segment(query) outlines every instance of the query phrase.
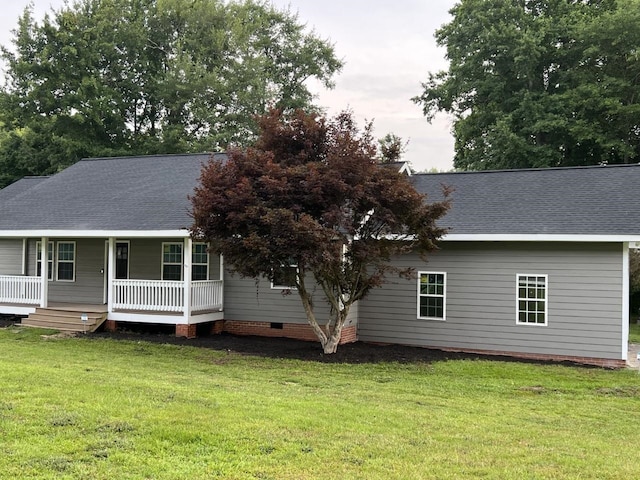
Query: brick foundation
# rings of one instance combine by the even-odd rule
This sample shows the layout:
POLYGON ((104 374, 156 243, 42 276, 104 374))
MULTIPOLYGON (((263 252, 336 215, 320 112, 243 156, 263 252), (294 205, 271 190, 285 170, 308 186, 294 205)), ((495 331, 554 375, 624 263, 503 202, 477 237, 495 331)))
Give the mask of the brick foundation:
POLYGON ((626 368, 626 361, 621 359, 609 359, 561 355, 524 353, 487 350, 448 348, 439 348, 440 350, 452 352, 457 352, 497 356, 505 356, 529 360, 560 362, 571 362, 580 364, 598 366, 608 368, 626 368))
POLYGON ((192 338, 196 338, 197 334, 197 324, 176 324, 176 337, 185 337, 190 339, 192 338))
POLYGON ((224 327, 224 323, 223 319, 218 321, 214 321, 211 326, 210 333, 211 334, 219 334, 223 332, 224 327))
POLYGON ((104 325, 105 331, 110 332, 116 332, 118 328, 118 324, 117 321, 111 320, 105 320, 104 325))
MULTIPOLYGON (((244 321, 224 321, 224 331, 236 335, 251 335, 267 337, 280 337, 289 338, 307 341, 317 341, 318 339, 310 325, 306 324, 276 323, 244 321)), ((339 344, 352 343, 357 341, 357 325, 343 327, 339 344)))

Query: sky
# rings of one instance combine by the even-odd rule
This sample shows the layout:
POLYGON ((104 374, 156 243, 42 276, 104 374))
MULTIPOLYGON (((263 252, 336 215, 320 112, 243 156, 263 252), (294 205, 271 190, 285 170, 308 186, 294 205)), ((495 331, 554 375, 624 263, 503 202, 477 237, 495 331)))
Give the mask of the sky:
MULTIPOLYGON (((427 80, 429 73, 447 69, 444 49, 437 46, 434 37, 435 30, 450 20, 449 12, 456 0, 272 0, 272 4, 280 9, 288 8, 299 15, 299 20, 321 37, 333 43, 336 55, 346 63, 341 72, 334 77, 335 87, 332 91, 311 83, 311 90, 317 95, 316 102, 331 116, 350 108, 362 127, 366 120, 374 120, 374 135, 379 138, 388 133, 393 133, 408 141, 405 157, 416 171, 435 169, 442 171, 451 170, 453 157, 452 118, 444 113, 439 113, 430 125, 423 116, 421 106, 413 103, 411 97, 421 94, 421 83, 427 80)), ((0 45, 9 46, 12 37, 11 30, 16 27, 18 18, 30 0, 0 0, 3 12, 0 18, 0 45)), ((39 19, 52 8, 59 9, 65 0, 32 0, 35 18, 39 19)))

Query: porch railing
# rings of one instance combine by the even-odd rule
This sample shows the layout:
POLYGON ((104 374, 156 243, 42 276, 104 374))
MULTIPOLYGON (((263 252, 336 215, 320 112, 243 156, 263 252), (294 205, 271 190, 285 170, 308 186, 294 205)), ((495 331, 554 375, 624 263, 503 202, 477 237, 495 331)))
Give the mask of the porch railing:
POLYGON ((41 300, 41 278, 33 276, 24 276, 0 275, 0 302, 5 303, 30 304, 39 304, 41 300))
POLYGON ((192 312, 215 309, 221 309, 223 305, 222 297, 223 287, 223 280, 207 280, 205 281, 193 281, 191 285, 191 296, 192 312))
MULTIPOLYGON (((185 281, 173 281, 118 279, 113 279, 113 308, 117 309, 168 312, 184 312, 184 291, 185 281)), ((192 311, 199 311, 222 308, 222 280, 208 280, 206 281, 193 281, 191 287, 192 311)))

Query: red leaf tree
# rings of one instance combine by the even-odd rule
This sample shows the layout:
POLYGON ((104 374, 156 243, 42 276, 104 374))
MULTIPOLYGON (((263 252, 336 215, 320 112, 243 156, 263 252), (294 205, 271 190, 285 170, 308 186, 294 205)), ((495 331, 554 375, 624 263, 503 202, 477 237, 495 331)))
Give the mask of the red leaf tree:
POLYGON ((297 266, 297 275, 290 276, 304 308, 308 321, 321 343, 325 353, 335 353, 351 306, 381 284, 389 273, 411 276, 412 272, 394 267, 390 261, 392 256, 415 250, 424 254, 434 249, 436 240, 446 232, 435 223, 448 210, 448 200, 429 204, 414 188, 408 177, 377 163, 376 143, 371 136, 371 123, 360 132, 350 113, 342 113, 331 120, 301 111, 286 115, 275 109, 259 119, 260 137, 252 148, 229 150, 227 162, 211 161, 203 169, 199 185, 191 199, 194 222, 191 231, 194 238, 209 242, 211 251, 223 254, 227 265, 243 277, 278 279, 288 276, 292 265, 297 266), (312 290, 320 287, 330 306, 330 317, 319 321, 314 312, 312 290))

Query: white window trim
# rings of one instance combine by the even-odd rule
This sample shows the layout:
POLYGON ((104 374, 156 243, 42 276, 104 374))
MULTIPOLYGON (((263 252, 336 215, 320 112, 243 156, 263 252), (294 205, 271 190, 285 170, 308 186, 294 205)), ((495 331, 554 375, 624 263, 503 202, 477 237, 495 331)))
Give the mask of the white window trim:
MULTIPOLYGON (((49 275, 48 281, 54 281, 54 275, 53 275, 55 260, 54 262, 55 254, 55 247, 53 241, 48 241, 49 248, 47 252, 51 254, 50 267, 48 270, 48 277, 49 275)), ((36 259, 35 270, 34 275, 39 277, 38 272, 38 265, 41 261, 42 257, 42 248, 41 241, 36 241, 36 259), (40 260, 38 260, 38 253, 40 253, 40 260)))
POLYGON ((548 274, 530 273, 517 273, 515 285, 516 289, 515 295, 516 299, 515 305, 516 315, 516 324, 520 326, 543 327, 548 326, 548 322, 549 318, 548 314, 549 292, 549 287, 548 274), (521 299, 519 295, 519 285, 521 277, 540 277, 544 278, 545 284, 544 312, 545 323, 540 323, 524 322, 520 321, 519 316, 520 311, 519 304, 520 300, 527 301, 527 299, 521 299))
POLYGON ((429 271, 419 271, 417 274, 417 318, 423 320, 442 321, 446 321, 447 303, 447 272, 429 271), (420 283, 421 275, 427 275, 432 274, 443 275, 444 287, 443 295, 431 295, 421 294, 420 287, 420 283), (443 317, 428 317, 420 315, 420 299, 422 296, 427 297, 443 297, 443 317))
MULTIPOLYGON (((180 281, 182 281, 184 276, 183 274, 184 254, 184 244, 181 242, 162 242, 161 253, 161 279, 165 282, 164 275, 164 265, 180 265, 180 281), (165 263, 164 258, 164 250, 166 245, 179 245, 181 250, 181 259, 180 263, 165 263)), ((169 281, 175 281, 174 279, 169 281)))
MULTIPOLYGON (((291 286, 277 285, 272 281, 271 280, 270 287, 271 289, 276 290, 293 290, 297 291, 297 286, 291 286)), ((296 276, 299 275, 298 265, 296 264, 289 264, 288 267, 291 268, 295 268, 296 270, 296 276)))
MULTIPOLYGON (((192 253, 191 251, 192 259, 192 276, 193 278, 194 266, 206 266, 206 277, 205 281, 209 279, 209 269, 210 257, 208 249, 208 244, 203 242, 194 242, 192 245, 192 253), (203 245, 207 248, 206 253, 206 263, 201 263, 195 262, 193 258, 196 246, 197 245, 203 245)), ((200 280, 191 280, 194 281, 202 281, 200 280)))
POLYGON ((76 266, 77 250, 77 246, 75 241, 58 241, 56 245, 55 266, 56 264, 56 281, 61 282, 75 282, 76 276, 75 268, 76 266), (73 261, 65 260, 61 263, 72 263, 72 279, 59 279, 60 270, 59 266, 60 262, 59 256, 61 244, 73 244, 73 261))

